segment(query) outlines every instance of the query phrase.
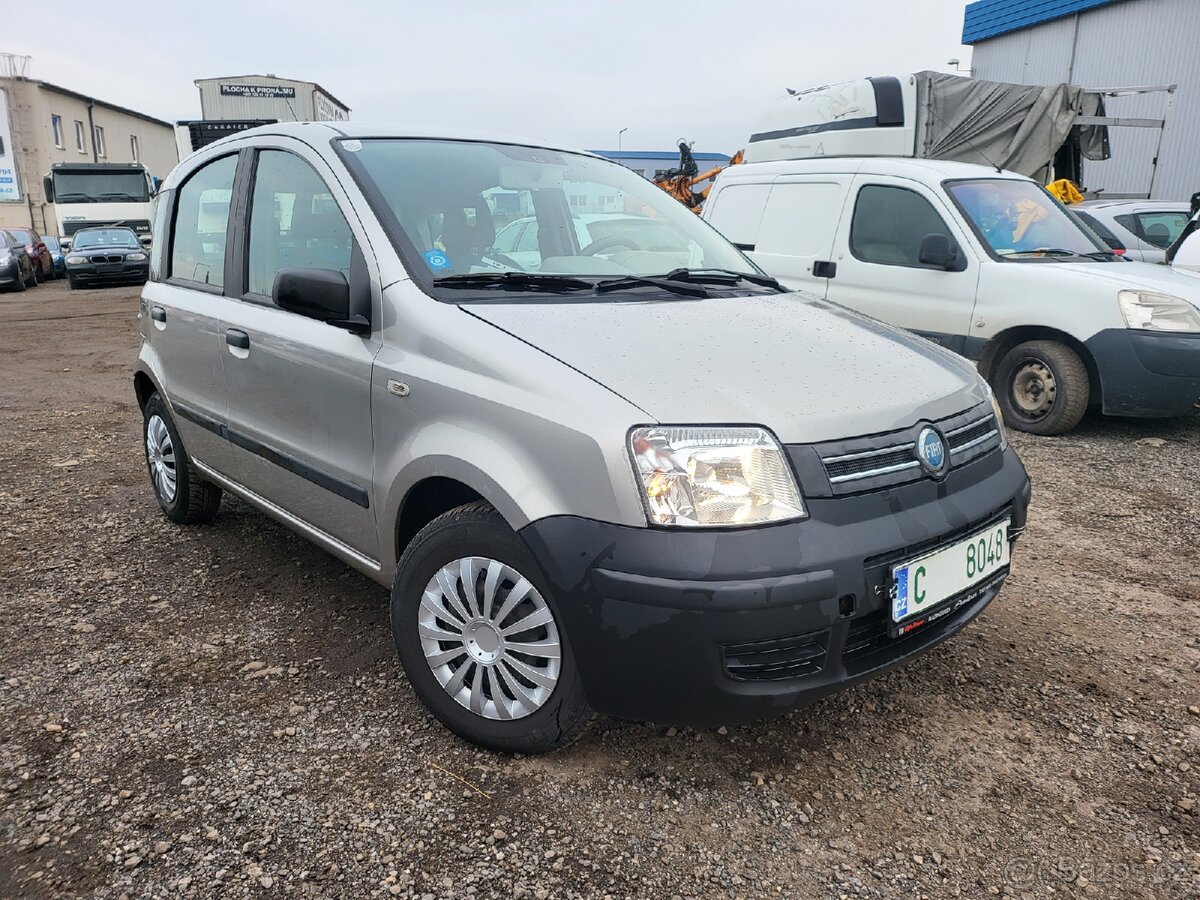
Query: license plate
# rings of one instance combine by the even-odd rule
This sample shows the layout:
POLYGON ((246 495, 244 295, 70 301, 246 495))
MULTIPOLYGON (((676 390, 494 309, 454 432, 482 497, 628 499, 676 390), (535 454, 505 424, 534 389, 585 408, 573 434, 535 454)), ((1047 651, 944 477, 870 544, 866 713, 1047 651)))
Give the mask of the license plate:
POLYGON ((950 599, 985 581, 1009 564, 1010 547, 1008 537, 1011 520, 1006 518, 961 540, 934 550, 914 559, 895 566, 891 569, 893 590, 892 609, 893 635, 901 634, 950 612, 954 607, 945 605, 950 599))

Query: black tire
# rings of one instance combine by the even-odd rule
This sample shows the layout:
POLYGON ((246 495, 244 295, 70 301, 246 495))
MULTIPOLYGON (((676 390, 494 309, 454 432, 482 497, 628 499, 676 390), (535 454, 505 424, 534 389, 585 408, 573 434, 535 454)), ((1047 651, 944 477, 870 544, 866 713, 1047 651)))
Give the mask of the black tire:
POLYGON ((33 268, 34 277, 36 284, 41 284, 45 279, 40 260, 39 260, 33 268))
POLYGON ((69 275, 67 276, 68 286, 68 290, 79 290, 79 284, 77 280, 69 275))
MULTIPOLYGON (((530 754, 549 752, 571 743, 585 730, 593 715, 585 696, 559 609, 529 548, 490 505, 480 502, 461 506, 440 516, 423 528, 406 548, 398 564, 391 597, 391 619, 394 643, 411 685, 424 704, 446 727, 470 742, 495 751, 530 754), (418 617, 426 587, 444 565, 468 557, 484 557, 506 565, 529 582, 552 613, 560 651, 558 680, 542 705, 526 715, 512 719, 490 718, 470 710, 447 692, 427 661, 418 630, 418 617)), ((459 666, 482 667, 463 652, 459 666)), ((488 690, 501 679, 488 668, 488 690)), ((504 697, 512 699, 511 688, 505 687, 504 697)), ((504 668, 505 677, 512 678, 511 669, 504 668)), ((515 609, 509 616, 523 615, 515 609)))
POLYGON ((35 270, 31 267, 29 275, 24 281, 24 285, 27 287, 36 287, 39 283, 35 270))
POLYGON ((159 394, 155 391, 147 401, 144 412, 143 435, 143 446, 153 491, 164 514, 176 524, 195 524, 211 520, 218 511, 222 495, 221 488, 201 479, 191 463, 168 410, 159 394), (173 496, 166 496, 155 473, 155 465, 151 458, 150 435, 153 420, 160 420, 169 436, 173 454, 175 482, 173 496))
POLYGON ((24 292, 27 288, 26 281, 18 265, 16 277, 13 283, 12 290, 15 292, 24 292))
POLYGON ((1077 426, 1088 409, 1091 387, 1087 368, 1077 353, 1065 344, 1048 340, 1036 340, 1023 343, 1007 352, 993 372, 991 382, 1003 412, 1005 423, 1014 429, 1040 435, 1059 435, 1070 431, 1077 426))

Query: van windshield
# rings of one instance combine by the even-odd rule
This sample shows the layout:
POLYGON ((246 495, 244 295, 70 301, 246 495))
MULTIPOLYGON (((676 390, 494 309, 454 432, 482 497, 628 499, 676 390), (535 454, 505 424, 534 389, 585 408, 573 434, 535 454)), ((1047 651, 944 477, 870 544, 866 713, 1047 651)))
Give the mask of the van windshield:
POLYGON ((1013 179, 972 179, 948 182, 946 188, 992 254, 1007 261, 1080 260, 1095 261, 1116 258, 1111 250, 1100 243, 1045 190, 1035 182, 1013 179))
POLYGON ((613 162, 582 154, 506 144, 420 139, 367 139, 341 141, 342 156, 366 185, 368 194, 383 219, 390 219, 397 248, 424 281, 439 282, 459 276, 480 276, 471 282, 492 278, 518 290, 555 276, 560 283, 594 278, 608 280, 702 270, 720 270, 762 278, 760 271, 698 216, 641 176, 613 162))

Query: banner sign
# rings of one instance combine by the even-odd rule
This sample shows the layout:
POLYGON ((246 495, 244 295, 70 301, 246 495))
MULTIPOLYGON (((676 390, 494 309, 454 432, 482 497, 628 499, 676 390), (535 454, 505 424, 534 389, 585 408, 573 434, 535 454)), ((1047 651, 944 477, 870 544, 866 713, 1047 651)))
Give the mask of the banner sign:
POLYGON ((22 197, 15 162, 16 149, 13 142, 8 111, 8 98, 6 90, 0 87, 0 201, 19 201, 22 197))
POLYGON ((219 87, 221 96, 232 96, 252 98, 295 98, 296 94, 294 87, 277 85, 229 84, 221 83, 219 87))

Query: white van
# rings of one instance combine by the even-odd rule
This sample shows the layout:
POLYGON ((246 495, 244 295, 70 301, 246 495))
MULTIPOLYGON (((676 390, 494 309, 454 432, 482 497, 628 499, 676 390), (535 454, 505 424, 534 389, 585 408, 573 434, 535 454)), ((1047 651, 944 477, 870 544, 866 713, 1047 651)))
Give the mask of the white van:
POLYGON ((802 159, 744 164, 721 172, 705 205, 704 218, 781 282, 913 331, 976 361, 995 390, 1010 426, 1042 435, 1072 430, 1090 406, 1112 415, 1160 417, 1200 412, 1200 279, 1160 266, 1121 259, 1032 179, 974 164, 925 159, 880 157, 802 159))

